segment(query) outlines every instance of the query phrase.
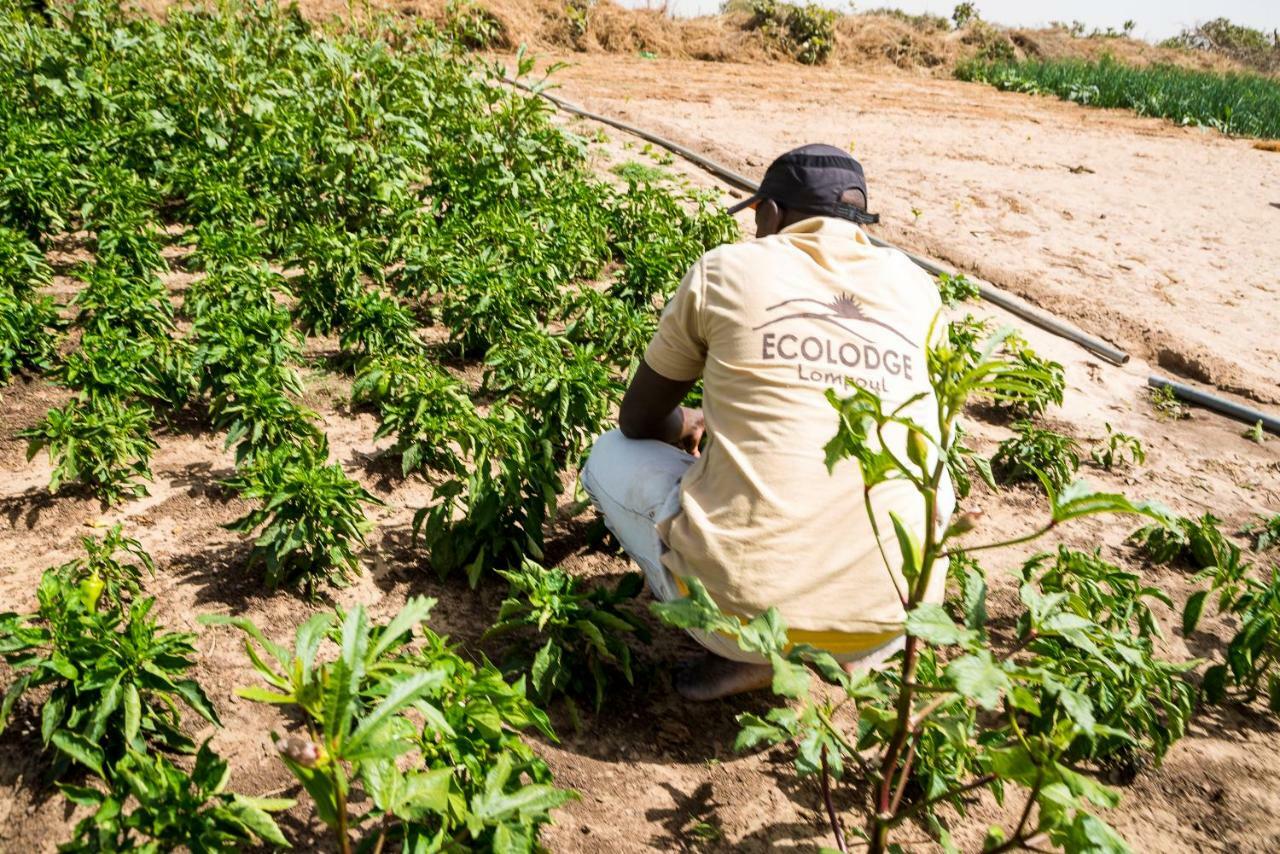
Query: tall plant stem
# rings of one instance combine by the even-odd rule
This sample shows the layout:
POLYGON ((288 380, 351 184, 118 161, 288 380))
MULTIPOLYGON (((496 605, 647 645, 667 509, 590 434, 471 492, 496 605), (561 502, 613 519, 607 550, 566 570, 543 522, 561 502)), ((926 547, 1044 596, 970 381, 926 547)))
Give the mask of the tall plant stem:
POLYGON ((829 767, 827 757, 827 748, 823 746, 820 753, 821 769, 821 776, 820 780, 822 796, 827 813, 839 851, 843 854, 848 854, 848 850, 844 835, 838 819, 831 795, 829 767))
POLYGON ((341 854, 351 854, 351 849, 347 823, 347 800, 345 791, 339 776, 336 766, 332 778, 336 800, 337 832, 339 839, 339 847, 341 854))
POLYGON ((897 726, 885 752, 880 771, 881 779, 876 804, 876 811, 871 818, 871 826, 868 834, 870 841, 869 851, 873 854, 883 854, 887 847, 890 826, 893 786, 900 756, 911 734, 910 721, 914 692, 910 687, 913 682, 918 661, 918 638, 908 635, 905 643, 902 676, 902 689, 899 694, 897 708, 897 726))
MULTIPOLYGON (((903 754, 914 734, 912 714, 916 695, 915 679, 919 658, 919 638, 907 634, 905 644, 896 714, 896 727, 884 754, 875 813, 872 817, 868 835, 870 854, 882 854, 887 848, 892 819, 906 785, 914 752, 903 762, 903 754), (894 780, 899 778, 899 788, 895 794, 894 780)), ((936 516, 938 491, 946 470, 946 454, 949 449, 943 436, 942 452, 929 477, 919 485, 925 501, 925 535, 916 580, 908 586, 908 600, 903 610, 909 612, 927 597, 935 563, 941 550, 936 516)), ((942 420, 945 430, 949 428, 949 422, 942 420)))

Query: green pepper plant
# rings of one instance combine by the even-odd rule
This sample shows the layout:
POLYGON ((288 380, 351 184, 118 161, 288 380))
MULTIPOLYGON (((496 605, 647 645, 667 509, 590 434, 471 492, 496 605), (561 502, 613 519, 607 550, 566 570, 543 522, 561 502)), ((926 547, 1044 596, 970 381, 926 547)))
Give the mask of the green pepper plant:
POLYGON ((293 445, 285 444, 254 458, 227 483, 247 498, 260 500, 260 506, 225 526, 234 531, 257 534, 249 560, 251 566, 262 564, 267 585, 272 588, 296 583, 312 594, 320 580, 343 584, 358 570, 358 553, 373 525, 363 515, 362 505, 381 503, 360 484, 346 475, 338 463, 328 463, 328 442, 322 441, 293 445))
POLYGON ((547 640, 531 655, 525 642, 513 643, 509 663, 515 669, 527 670, 535 698, 544 703, 563 693, 573 717, 578 718, 573 696, 591 696, 597 712, 603 703, 609 669, 619 671, 629 684, 634 684, 632 652, 626 638, 633 637, 648 642, 649 632, 639 617, 619 606, 636 597, 644 586, 640 573, 627 573, 614 586, 582 590, 577 579, 562 569, 544 567, 526 558, 519 570, 498 570, 510 585, 509 595, 501 604, 496 623, 485 632, 485 638, 531 632, 547 640))
POLYGON ((292 799, 258 798, 225 791, 230 775, 227 762, 215 754, 205 742, 199 749, 189 773, 161 755, 129 751, 115 766, 111 774, 113 786, 108 790, 63 783, 58 786, 70 802, 93 811, 76 824, 73 839, 57 848, 65 854, 93 854, 104 851, 158 851, 182 848, 197 854, 229 851, 243 845, 266 844, 281 848, 290 847, 271 814, 294 806, 292 799))
MULTIPOLYGON (((0 728, 7 722, 19 697, 47 686, 52 690, 41 706, 40 728, 43 745, 55 748, 54 774, 61 774, 73 761, 103 776, 130 751, 146 752, 150 747, 179 752, 194 752, 195 745, 181 727, 180 703, 215 725, 219 717, 201 687, 186 675, 195 654, 193 634, 163 632, 151 614, 154 598, 138 599, 127 606, 103 594, 106 586, 100 575, 83 575, 78 569, 45 571, 37 591, 39 606, 33 614, 0 614, 0 650, 15 674, 0 707, 0 728)), ((89 562, 101 561, 101 554, 90 554, 89 562)))

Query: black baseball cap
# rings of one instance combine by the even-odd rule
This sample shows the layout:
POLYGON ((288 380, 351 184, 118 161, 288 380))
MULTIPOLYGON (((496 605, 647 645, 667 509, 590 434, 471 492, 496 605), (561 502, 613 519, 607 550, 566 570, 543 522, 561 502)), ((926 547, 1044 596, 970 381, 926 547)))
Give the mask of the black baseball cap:
POLYGON ((770 164, 756 193, 728 209, 731 214, 756 205, 762 200, 771 199, 784 209, 842 218, 861 224, 873 224, 879 221, 878 215, 841 201, 843 195, 852 188, 861 191, 864 200, 868 197, 864 173, 859 162, 840 148, 823 144, 810 144, 784 153, 770 164))

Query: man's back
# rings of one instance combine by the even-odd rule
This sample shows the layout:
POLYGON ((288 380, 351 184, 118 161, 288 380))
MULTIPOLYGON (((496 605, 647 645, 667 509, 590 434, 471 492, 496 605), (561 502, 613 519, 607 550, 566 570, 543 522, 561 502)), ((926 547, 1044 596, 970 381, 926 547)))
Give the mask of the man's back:
MULTIPOLYGON (((847 460, 828 475, 823 448, 836 432, 836 414, 824 396, 829 387, 848 395, 856 384, 876 393, 889 409, 920 393, 927 395, 902 413, 936 430, 936 410, 927 377, 924 344, 941 302, 931 281, 899 253, 873 247, 857 225, 834 218, 814 216, 767 238, 714 249, 700 260, 671 301, 644 360, 656 371, 672 379, 691 379, 702 373, 708 445, 683 479, 680 512, 658 526, 670 551, 662 558, 675 577, 697 576, 724 611, 750 616, 776 605, 790 626, 802 632, 833 632, 869 636, 901 631, 902 612, 867 519, 857 467, 847 460)), ((884 484, 872 492, 881 531, 892 538, 889 509, 922 534, 924 526, 914 491, 905 484, 884 484)), ((901 452, 904 440, 899 431, 886 440, 901 452)), ((884 542, 891 557, 899 552, 894 542, 884 542)), ((952 508, 948 488, 941 510, 952 508)))

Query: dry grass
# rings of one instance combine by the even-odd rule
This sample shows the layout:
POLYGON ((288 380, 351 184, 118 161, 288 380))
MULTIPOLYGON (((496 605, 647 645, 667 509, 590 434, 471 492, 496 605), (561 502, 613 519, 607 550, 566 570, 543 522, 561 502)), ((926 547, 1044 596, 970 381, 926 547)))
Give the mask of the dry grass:
MULTIPOLYGON (((661 57, 715 61, 764 62, 791 62, 789 58, 769 46, 758 31, 747 30, 750 13, 739 11, 702 17, 673 19, 660 10, 628 10, 606 0, 589 5, 585 29, 569 15, 569 0, 472 0, 500 25, 499 47, 525 44, 536 50, 631 54, 649 52, 661 57)), ((837 43, 829 64, 852 67, 890 67, 933 76, 950 76, 956 64, 973 56, 982 46, 982 33, 973 29, 943 30, 893 14, 871 12, 842 16, 837 23, 837 43)), ((1138 65, 1161 63, 1206 70, 1240 70, 1239 64, 1219 55, 1204 52, 1163 48, 1130 38, 1078 38, 1061 29, 1004 29, 979 23, 991 37, 1011 42, 1018 59, 1076 57, 1095 60, 1107 52, 1124 63, 1138 65)), ((367 0, 367 8, 406 16, 417 15, 443 22, 446 16, 446 0, 367 0)), ((365 7, 365 0, 297 0, 304 15, 313 20, 342 18, 365 7)), ((160 15, 175 0, 137 0, 138 9, 160 15)))

